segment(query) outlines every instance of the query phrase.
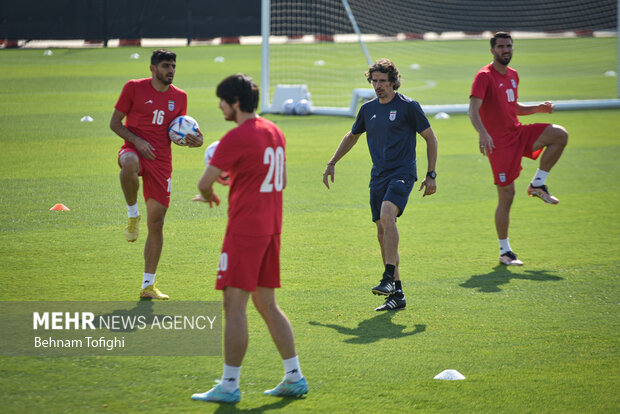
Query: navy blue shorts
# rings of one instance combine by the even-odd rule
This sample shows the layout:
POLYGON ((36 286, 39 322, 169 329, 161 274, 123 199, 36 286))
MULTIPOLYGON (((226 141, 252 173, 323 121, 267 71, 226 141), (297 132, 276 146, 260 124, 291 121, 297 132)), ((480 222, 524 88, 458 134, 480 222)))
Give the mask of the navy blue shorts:
POLYGON ((410 193, 416 180, 413 176, 396 176, 378 185, 371 183, 370 192, 370 203, 372 214, 373 223, 380 219, 381 206, 384 201, 389 201, 396 205, 399 209, 398 217, 402 215, 407 204, 410 193))

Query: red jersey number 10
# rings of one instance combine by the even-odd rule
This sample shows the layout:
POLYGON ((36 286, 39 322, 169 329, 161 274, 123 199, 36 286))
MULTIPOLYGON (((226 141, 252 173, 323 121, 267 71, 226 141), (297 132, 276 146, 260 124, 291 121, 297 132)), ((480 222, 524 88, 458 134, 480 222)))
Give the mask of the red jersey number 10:
POLYGON ((264 164, 270 166, 267 173, 259 191, 262 193, 269 193, 274 191, 278 192, 282 191, 284 183, 284 149, 279 146, 275 148, 267 147, 264 154, 264 164))

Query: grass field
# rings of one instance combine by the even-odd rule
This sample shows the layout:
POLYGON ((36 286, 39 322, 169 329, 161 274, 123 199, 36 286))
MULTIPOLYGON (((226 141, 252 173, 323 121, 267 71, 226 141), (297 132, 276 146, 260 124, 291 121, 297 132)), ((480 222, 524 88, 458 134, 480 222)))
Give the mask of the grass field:
MULTIPOLYGON (((285 413, 414 412, 603 413, 620 411, 620 299, 618 245, 620 241, 620 110, 595 110, 530 116, 523 122, 552 122, 565 126, 570 134, 569 145, 547 182, 562 203, 552 207, 526 196, 525 190, 537 163, 525 160, 511 219, 511 245, 526 264, 521 268, 500 268, 493 219, 496 197, 487 160, 477 152, 477 137, 465 114, 430 121, 439 139, 438 194, 422 199, 416 191, 399 223, 401 270, 408 308, 398 313, 377 313, 372 310, 382 302, 369 292, 383 269, 367 199, 370 158, 363 140, 337 165, 335 185, 328 192, 320 182, 324 166, 353 121, 347 118, 270 116, 286 134, 289 186, 286 190, 282 257, 283 285, 278 297, 295 330, 302 369, 310 384, 310 394, 302 400, 282 400, 261 395, 282 378, 281 362, 257 312, 250 310, 250 344, 241 377, 242 402, 230 407, 190 401, 190 394, 207 390, 221 374, 222 357, 0 357, 0 411, 8 413, 163 412, 278 412, 285 413), (456 369, 468 378, 464 381, 439 381, 432 378, 444 369, 456 369)), ((109 118, 124 81, 148 75, 149 48, 55 50, 51 57, 38 50, 1 50, 0 59, 6 81, 0 86, 0 186, 0 301, 135 301, 141 279, 144 232, 134 245, 123 238, 126 211, 119 185, 116 155, 122 141, 108 129, 109 118), (70 212, 47 211, 55 202, 68 205, 70 212), (85 114, 94 117, 94 123, 79 122, 85 114), (128 59, 136 51, 141 59, 128 59)), ((203 167, 203 149, 174 148, 173 194, 165 228, 166 239, 158 273, 158 286, 176 301, 220 300, 220 294, 212 288, 226 220, 226 202, 215 210, 190 202, 203 167)), ((258 46, 179 47, 176 84, 189 93, 189 113, 200 122, 208 144, 234 125, 222 121, 213 88, 225 75, 240 71, 261 78, 258 46), (226 56, 225 63, 213 63, 215 56, 226 56)), ((521 76, 524 84, 530 76, 540 81, 554 66, 521 76)), ((426 169, 424 140, 419 140, 419 170, 426 169)), ((517 53, 531 63, 537 52, 522 46, 517 53)), ((565 100, 574 86, 568 77, 559 96, 565 100)), ((470 84, 473 74, 466 72, 456 83, 470 84)), ((581 53, 599 55, 599 48, 581 48, 581 53)), ((538 99, 535 93, 520 93, 523 99, 538 99)), ((472 43, 487 52, 487 43, 472 43)), ((440 81, 437 94, 447 94, 440 81)), ((570 58, 561 63, 570 68, 570 58)))

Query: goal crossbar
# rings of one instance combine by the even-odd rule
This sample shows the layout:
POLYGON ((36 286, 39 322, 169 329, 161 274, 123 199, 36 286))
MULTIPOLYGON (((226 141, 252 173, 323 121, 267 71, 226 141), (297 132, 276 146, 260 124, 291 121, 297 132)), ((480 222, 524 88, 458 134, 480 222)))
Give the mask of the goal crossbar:
MULTIPOLYGON (((329 28, 324 31, 317 31, 316 27, 303 27, 297 19, 317 19, 326 17, 315 15, 315 10, 307 11, 299 17, 288 17, 286 31, 277 26, 272 27, 272 18, 277 15, 272 9, 272 5, 276 6, 283 4, 283 0, 262 0, 261 15, 262 19, 261 80, 262 95, 260 105, 260 113, 283 113, 282 100, 276 102, 272 99, 276 94, 281 100, 280 86, 292 90, 296 87, 308 91, 308 99, 313 92, 313 85, 304 85, 305 81, 282 84, 272 84, 272 69, 279 70, 282 74, 282 68, 271 67, 272 53, 269 46, 274 40, 278 43, 298 43, 307 45, 323 41, 323 38, 337 38, 344 35, 351 41, 358 43, 362 51, 358 63, 371 65, 373 60, 363 39, 374 36, 371 32, 360 30, 353 6, 356 6, 359 13, 359 1, 351 0, 351 5, 348 0, 316 0, 318 4, 330 3, 331 11, 337 11, 334 7, 339 4, 340 10, 344 16, 343 21, 348 21, 349 27, 341 26, 336 29, 329 28), (274 86, 277 92, 272 95, 274 86), (290 39, 283 39, 290 35, 290 39)), ((310 109, 311 114, 355 117, 360 103, 376 97, 373 89, 353 87, 350 93, 351 98, 348 106, 323 106, 314 104, 310 109)), ((620 82, 617 82, 617 99, 553 100, 556 111, 590 109, 605 109, 620 108, 620 82)), ((423 111, 431 115, 443 112, 454 114, 462 114, 468 111, 468 104, 448 104, 426 105, 422 104, 423 111)), ((616 37, 620 32, 620 0, 618 0, 616 27, 616 37)), ((286 69, 292 73, 297 73, 295 68, 287 62, 286 69)), ((346 98, 347 92, 346 87, 336 86, 345 94, 340 96, 346 98)), ((313 0, 300 3, 312 9, 313 0)), ((362 16, 360 22, 368 26, 367 16, 362 16)), ((620 59, 618 60, 616 76, 620 73, 620 59)), ((333 101, 337 104, 346 103, 339 97, 339 102, 333 101)), ((618 56, 620 56, 620 42, 618 42, 618 56)), ((319 59, 314 65, 324 64, 319 59)), ((324 105, 326 101, 319 99, 324 105)))

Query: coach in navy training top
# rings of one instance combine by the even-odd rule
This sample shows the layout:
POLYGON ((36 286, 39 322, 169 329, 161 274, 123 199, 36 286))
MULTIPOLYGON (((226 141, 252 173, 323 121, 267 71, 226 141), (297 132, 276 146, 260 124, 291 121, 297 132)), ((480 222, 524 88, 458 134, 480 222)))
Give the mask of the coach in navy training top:
POLYGON ((403 212, 408 201, 409 195, 417 178, 416 163, 416 132, 425 139, 427 146, 427 162, 428 170, 419 190, 425 189, 423 196, 435 194, 436 190, 436 181, 437 139, 419 103, 395 91, 400 87, 400 75, 394 64, 389 59, 381 59, 371 66, 365 76, 374 88, 377 98, 362 105, 352 129, 344 137, 325 170, 323 177, 324 183, 329 190, 329 181, 334 182, 335 165, 357 142, 362 133, 366 132, 368 145, 373 163, 370 184, 370 201, 372 220, 376 223, 378 237, 385 269, 380 283, 371 289, 373 294, 387 296, 385 303, 375 309, 378 311, 404 309, 406 305, 398 268, 399 264, 398 246, 399 238, 396 220, 403 212))
POLYGON ((361 134, 367 131, 367 142, 373 163, 370 186, 373 187, 373 183, 380 185, 381 181, 395 175, 405 174, 413 176, 415 182, 417 178, 416 167, 416 132, 420 133, 429 128, 430 124, 418 103, 408 97, 396 92, 394 97, 390 102, 383 104, 377 98, 366 103, 361 107, 351 131, 354 134, 361 134))

